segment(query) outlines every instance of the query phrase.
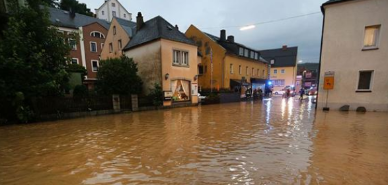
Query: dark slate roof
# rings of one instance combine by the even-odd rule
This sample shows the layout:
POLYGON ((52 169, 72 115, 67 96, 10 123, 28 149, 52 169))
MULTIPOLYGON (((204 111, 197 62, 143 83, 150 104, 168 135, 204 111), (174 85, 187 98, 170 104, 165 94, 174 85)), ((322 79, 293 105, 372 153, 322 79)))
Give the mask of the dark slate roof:
POLYGON ((78 28, 86 25, 91 24, 96 22, 103 26, 104 28, 109 29, 109 27, 110 23, 104 20, 76 13, 75 12, 75 17, 73 18, 70 17, 70 12, 68 11, 58 9, 54 8, 48 8, 49 14, 50 14, 50 18, 49 18, 52 24, 61 27, 74 28, 78 28))
MULTIPOLYGON (((205 34, 220 45, 227 50, 227 53, 236 55, 242 57, 251 59, 253 58, 241 56, 239 54, 239 48, 242 47, 249 50, 249 56, 251 51, 257 52, 256 50, 243 45, 235 42, 221 41, 220 42, 220 38, 211 34, 203 32, 205 34)), ((267 62, 265 59, 260 56, 260 53, 258 53, 259 57, 259 61, 260 60, 263 62, 267 62)))
POLYGON ((296 66, 297 59, 298 47, 288 47, 285 49, 282 48, 276 49, 262 50, 258 52, 260 52, 262 57, 266 59, 268 61, 274 60, 276 62, 270 66, 275 67, 289 67, 296 66))
POLYGON ((116 17, 115 18, 117 21, 126 32, 130 38, 131 37, 136 33, 136 23, 134 22, 123 19, 116 17))
POLYGON ((164 39, 193 45, 197 46, 196 45, 193 41, 188 38, 181 32, 160 16, 158 16, 145 22, 139 31, 136 32, 124 49, 125 50, 127 50, 137 46, 154 40, 163 38, 164 39))

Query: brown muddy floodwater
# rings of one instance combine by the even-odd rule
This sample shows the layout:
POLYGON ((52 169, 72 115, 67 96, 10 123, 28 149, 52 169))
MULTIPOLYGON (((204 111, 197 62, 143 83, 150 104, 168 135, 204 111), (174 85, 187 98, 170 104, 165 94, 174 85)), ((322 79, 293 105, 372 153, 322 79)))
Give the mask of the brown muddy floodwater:
POLYGON ((315 112, 312 104, 307 100, 302 103, 293 99, 275 98, 261 102, 246 102, 124 114, 94 117, 26 125, 20 125, 0 127, 0 184, 23 184, 50 185, 75 184, 259 184, 388 184, 388 114, 369 112, 365 114, 334 112, 324 113, 320 111, 315 112))

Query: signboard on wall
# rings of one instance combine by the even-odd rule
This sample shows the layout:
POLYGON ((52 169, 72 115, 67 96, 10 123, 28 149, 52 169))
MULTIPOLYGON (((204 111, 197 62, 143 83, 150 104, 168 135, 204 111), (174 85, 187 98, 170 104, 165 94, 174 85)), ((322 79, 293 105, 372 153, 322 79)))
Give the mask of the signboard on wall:
POLYGON ((164 91, 164 100, 167 101, 171 100, 173 95, 172 91, 164 91))
POLYGON ((324 76, 324 80, 323 89, 328 90, 334 89, 334 73, 335 75, 334 71, 327 71, 329 72, 325 72, 324 76))
POLYGON ((198 94, 198 84, 194 83, 192 83, 191 86, 191 92, 192 90, 191 95, 193 96, 197 96, 198 94))

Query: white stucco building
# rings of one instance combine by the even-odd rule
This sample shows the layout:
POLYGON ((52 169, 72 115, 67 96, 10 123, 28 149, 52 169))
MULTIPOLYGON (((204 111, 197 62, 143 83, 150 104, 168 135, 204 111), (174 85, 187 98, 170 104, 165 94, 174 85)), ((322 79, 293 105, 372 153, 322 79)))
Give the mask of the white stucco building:
POLYGON ((369 111, 388 111, 388 0, 330 0, 322 5, 322 11, 324 15, 324 19, 321 54, 320 81, 319 89, 318 106, 321 109, 327 105, 331 110, 337 110, 344 105, 350 105, 350 110, 354 110, 361 106, 365 107, 369 111), (324 82, 324 74, 329 71, 334 71, 334 90, 323 90, 324 82), (329 93, 327 99, 327 91, 329 93))
POLYGON ((95 11, 97 18, 105 20, 110 22, 111 21, 113 17, 117 17, 130 21, 132 20, 132 14, 127 11, 121 3, 117 0, 105 0, 103 4, 97 9, 95 9, 95 11))

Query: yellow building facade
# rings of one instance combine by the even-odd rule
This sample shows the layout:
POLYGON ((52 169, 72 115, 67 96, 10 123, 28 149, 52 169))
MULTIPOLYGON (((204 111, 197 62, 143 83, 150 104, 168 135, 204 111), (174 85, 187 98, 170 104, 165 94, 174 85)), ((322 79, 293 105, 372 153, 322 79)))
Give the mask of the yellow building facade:
POLYGON ((283 89, 287 86, 295 86, 296 84, 296 66, 294 67, 272 67, 270 71, 271 72, 270 76, 271 82, 272 80, 273 90, 275 91, 279 91, 283 89))
POLYGON ((234 36, 229 36, 227 40, 225 30, 221 30, 221 36, 217 37, 203 32, 194 26, 192 24, 185 33, 187 37, 195 41, 202 56, 202 62, 199 66, 199 85, 201 89, 211 89, 215 90, 226 89, 233 90, 234 86, 238 86, 236 83, 250 84, 251 88, 255 88, 252 84, 256 81, 261 84, 259 88, 265 88, 263 86, 268 75, 268 65, 266 61, 260 57, 258 52, 242 45, 238 43, 234 42, 234 36))

